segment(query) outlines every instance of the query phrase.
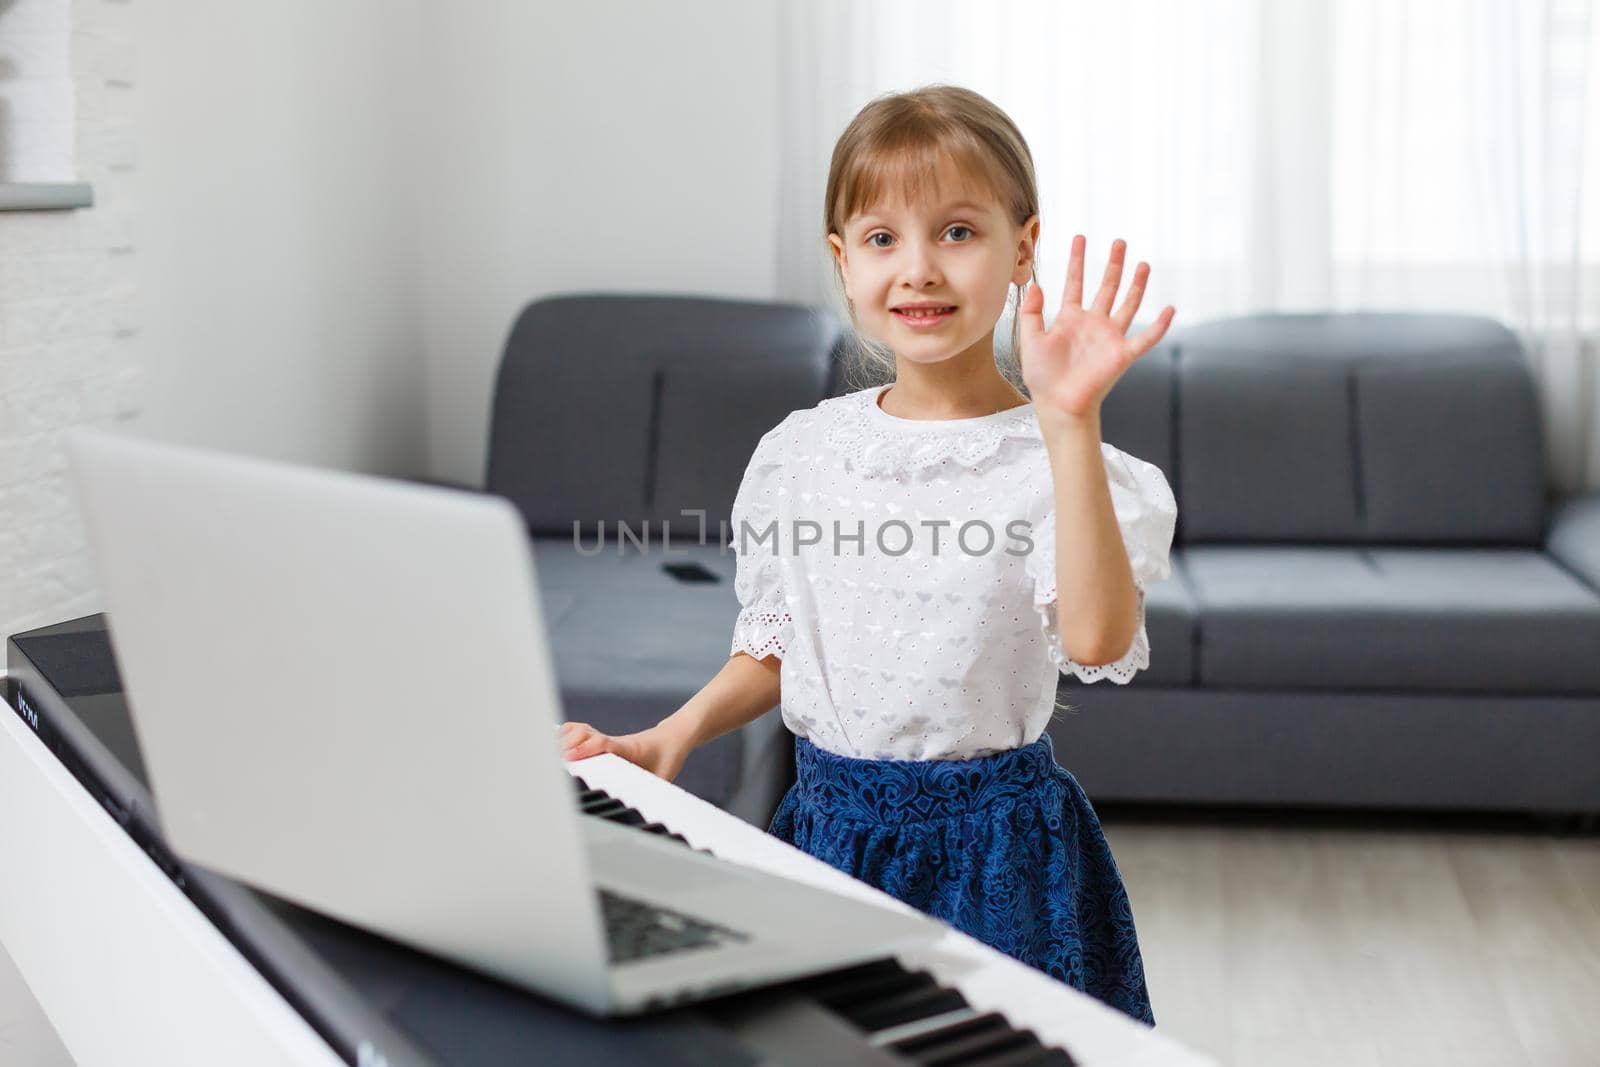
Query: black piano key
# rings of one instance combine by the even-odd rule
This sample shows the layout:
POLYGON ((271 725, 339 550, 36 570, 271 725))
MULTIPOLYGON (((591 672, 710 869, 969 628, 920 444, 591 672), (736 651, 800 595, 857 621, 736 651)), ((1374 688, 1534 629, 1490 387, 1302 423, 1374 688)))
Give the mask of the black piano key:
POLYGON ((961 1061, 964 1067, 1077 1067, 1077 1061, 1062 1049, 1043 1045, 1035 1042, 1033 1047, 1020 1049, 992 1057, 961 1061))
POLYGON ((606 817, 611 821, 630 826, 642 826, 647 821, 643 815, 633 808, 625 808, 622 812, 606 817))
POLYGON ((895 975, 907 973, 903 965, 895 957, 886 957, 864 963, 834 970, 799 981, 795 984, 810 993, 813 988, 834 985, 842 986, 860 979, 889 975, 895 975))
POLYGON ((999 1013, 989 1012, 938 1031, 891 1044, 890 1049, 928 1067, 974 1063, 981 1054, 998 1054, 1038 1045, 1032 1033, 1018 1031, 999 1013))
POLYGON ((688 845, 687 839, 659 822, 652 822, 638 827, 638 829, 651 833, 658 834, 683 844, 688 845))
POLYGON ((687 839, 659 822, 650 822, 638 810, 627 805, 604 790, 590 787, 586 781, 579 776, 573 775, 573 781, 579 796, 580 811, 583 815, 600 817, 668 838, 688 846, 687 839))
POLYGON ((1015 1030, 1008 1025, 1001 1031, 987 1035, 975 1035, 964 1042, 959 1049, 911 1057, 917 1062, 930 1067, 978 1067, 996 1062, 1004 1055, 1020 1054, 1035 1055, 1044 1049, 1031 1032, 1015 1030))
POLYGON ((966 1001, 959 991, 940 986, 931 980, 927 983, 895 995, 880 999, 855 1009, 844 1009, 843 1013, 853 1022, 869 1032, 873 1032, 966 1007, 966 1001))
POLYGON ((885 1000, 907 992, 925 990, 936 985, 927 973, 902 971, 898 973, 862 976, 846 981, 829 983, 811 989, 807 992, 826 1005, 848 1015, 851 1011, 864 1009, 879 1001, 885 1000))
POLYGON ((628 806, 619 800, 610 797, 582 803, 581 810, 583 814, 592 815, 605 818, 628 810, 628 806))

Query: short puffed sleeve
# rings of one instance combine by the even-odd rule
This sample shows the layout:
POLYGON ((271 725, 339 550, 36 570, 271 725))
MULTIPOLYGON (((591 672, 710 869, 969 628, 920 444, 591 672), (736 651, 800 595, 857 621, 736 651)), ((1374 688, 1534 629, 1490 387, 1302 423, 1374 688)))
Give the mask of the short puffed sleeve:
POLYGON ((793 626, 786 599, 778 553, 779 518, 778 499, 784 468, 783 423, 761 437, 748 464, 730 513, 731 545, 736 554, 735 593, 741 608, 734 627, 730 656, 742 651, 759 660, 771 654, 783 658, 792 640, 793 626))
POLYGON ((1061 646, 1055 571, 1055 508, 1032 531, 1034 546, 1024 565, 1034 584, 1034 599, 1052 660, 1063 674, 1071 674, 1088 684, 1107 677, 1117 684, 1127 684, 1138 670, 1148 667, 1150 650, 1145 621, 1145 591, 1148 584, 1171 576, 1169 555, 1177 516, 1176 500, 1160 468, 1102 442, 1101 448, 1113 507, 1121 532, 1137 593, 1137 626, 1129 649, 1116 661, 1098 665, 1080 665, 1066 656, 1061 646))

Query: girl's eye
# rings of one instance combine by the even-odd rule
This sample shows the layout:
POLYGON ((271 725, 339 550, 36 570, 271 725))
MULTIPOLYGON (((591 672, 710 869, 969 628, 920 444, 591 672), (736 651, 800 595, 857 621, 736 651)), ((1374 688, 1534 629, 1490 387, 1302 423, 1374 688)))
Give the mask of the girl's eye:
MULTIPOLYGON (((876 248, 884 248, 888 246, 878 242, 876 238, 883 237, 889 237, 890 235, 883 231, 879 231, 868 236, 866 240, 869 245, 876 248)), ((971 228, 962 224, 957 224, 948 228, 945 232, 948 234, 958 230, 963 231, 970 235, 972 232, 971 228)))

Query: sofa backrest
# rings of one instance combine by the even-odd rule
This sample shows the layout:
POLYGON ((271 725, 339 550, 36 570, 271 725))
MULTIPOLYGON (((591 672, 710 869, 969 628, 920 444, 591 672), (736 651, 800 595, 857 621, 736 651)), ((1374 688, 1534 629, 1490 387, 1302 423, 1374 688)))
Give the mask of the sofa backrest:
MULTIPOLYGON (((1545 524, 1544 443, 1533 380, 1514 334, 1493 320, 1473 316, 1388 312, 1326 314, 1263 314, 1203 323, 1172 336, 1166 366, 1151 368, 1152 387, 1129 399, 1148 400, 1122 415, 1171 423, 1173 447, 1169 457, 1150 456, 1169 476, 1180 508, 1179 541, 1242 541, 1538 544, 1545 524), (1162 377, 1169 385, 1165 407, 1153 380, 1162 377)), ((1106 438, 1121 447, 1107 424, 1106 438)))
MULTIPOLYGON (((1177 496, 1177 478, 1176 431, 1177 349, 1170 338, 1139 358, 1122 376, 1101 404, 1101 427, 1103 439, 1117 448, 1157 466, 1162 470, 1177 496)), ((1179 525, 1185 520, 1183 501, 1179 496, 1179 525)))
POLYGON ((793 410, 811 407, 830 394, 832 349, 839 331, 830 313, 801 305, 685 296, 624 294, 578 294, 537 299, 522 310, 507 341, 494 390, 485 488, 514 502, 523 513, 531 533, 571 535, 575 520, 589 539, 603 519, 610 539, 621 521, 641 535, 648 519, 654 545, 665 521, 671 523, 674 544, 699 535, 685 509, 705 509, 708 544, 728 517, 741 478, 759 437, 793 410))

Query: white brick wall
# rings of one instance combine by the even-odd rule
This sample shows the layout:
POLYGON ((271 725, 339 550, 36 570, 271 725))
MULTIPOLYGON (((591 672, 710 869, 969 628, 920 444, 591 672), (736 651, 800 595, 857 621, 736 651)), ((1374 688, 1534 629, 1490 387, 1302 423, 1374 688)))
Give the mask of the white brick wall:
POLYGON ((0 636, 101 610, 83 532, 67 476, 59 437, 68 428, 81 425, 110 426, 134 418, 141 411, 143 378, 136 348, 139 326, 138 212, 134 196, 138 158, 133 119, 138 90, 138 61, 132 20, 134 0, 74 0, 70 5, 70 62, 76 102, 75 156, 78 179, 93 184, 95 206, 78 211, 0 212, 0 636))

